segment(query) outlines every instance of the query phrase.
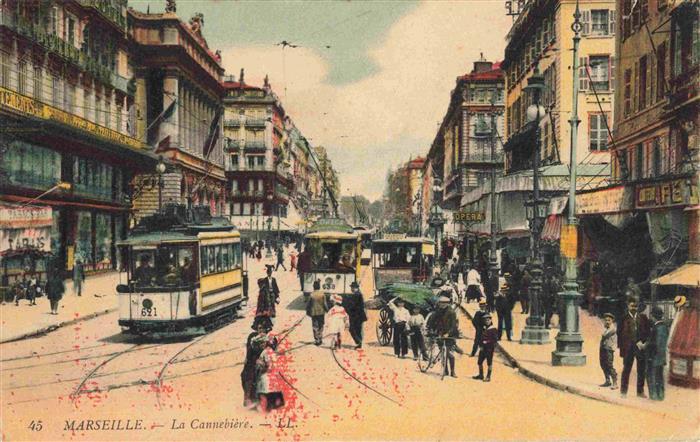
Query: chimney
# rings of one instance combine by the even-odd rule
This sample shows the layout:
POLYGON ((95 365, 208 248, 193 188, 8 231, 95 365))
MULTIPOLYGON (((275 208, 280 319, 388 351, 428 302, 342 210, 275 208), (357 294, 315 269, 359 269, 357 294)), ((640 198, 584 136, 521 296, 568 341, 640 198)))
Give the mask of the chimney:
POLYGON ((239 81, 241 85, 245 84, 244 77, 244 68, 241 68, 239 77, 239 81))

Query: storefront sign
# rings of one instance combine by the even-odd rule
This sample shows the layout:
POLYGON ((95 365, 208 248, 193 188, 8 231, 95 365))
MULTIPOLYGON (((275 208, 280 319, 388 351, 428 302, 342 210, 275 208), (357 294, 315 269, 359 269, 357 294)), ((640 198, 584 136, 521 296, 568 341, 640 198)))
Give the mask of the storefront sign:
POLYGON ((50 238, 52 222, 52 209, 49 207, 40 207, 0 206, 0 252, 22 249, 33 249, 50 252, 50 238))
POLYGON ((566 258, 575 259, 577 256, 577 229, 575 225, 564 224, 561 228, 560 243, 560 247, 561 255, 566 258))
POLYGON ((456 222, 468 223, 469 222, 481 222, 485 220, 485 212, 455 212, 453 215, 453 221, 456 222))
POLYGON ((63 111, 31 98, 17 93, 4 88, 0 87, 0 107, 7 108, 20 113, 46 120, 55 121, 60 123, 89 133, 95 136, 106 139, 112 142, 129 146, 135 148, 147 148, 146 144, 138 140, 103 126, 98 125, 83 118, 63 111))
POLYGON ((635 207, 639 209, 647 209, 698 204, 698 199, 697 186, 687 179, 678 179, 674 180, 650 184, 637 185, 636 190, 636 194, 635 207))
POLYGON ((576 195, 576 215, 606 214, 617 213, 631 210, 633 207, 633 192, 631 187, 623 186, 597 190, 592 192, 580 193, 576 195))

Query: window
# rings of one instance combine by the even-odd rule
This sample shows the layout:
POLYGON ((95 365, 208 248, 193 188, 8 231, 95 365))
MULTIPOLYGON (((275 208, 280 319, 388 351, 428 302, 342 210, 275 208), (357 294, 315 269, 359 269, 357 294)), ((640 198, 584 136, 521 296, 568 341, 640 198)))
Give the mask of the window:
POLYGON ((92 159, 75 157, 73 165, 73 182, 75 191, 81 194, 108 200, 113 198, 113 188, 112 183, 114 170, 112 166, 104 164, 92 159))
POLYGON ((116 115, 115 130, 122 132, 122 119, 123 107, 121 106, 117 106, 116 109, 116 115))
POLYGON ((254 203, 254 214, 257 215, 263 215, 263 203, 258 202, 260 203, 254 203))
POLYGON ((9 53, 2 51, 0 51, 0 86, 5 88, 9 88, 10 78, 10 74, 9 53))
POLYGON ((262 167, 263 166, 264 166, 265 161, 265 157, 263 156, 258 156, 257 159, 257 165, 262 167))
POLYGON ((589 114, 589 149, 592 151, 604 151, 608 149, 608 136, 606 122, 607 118, 607 114, 598 114, 589 114))
POLYGON ((254 169, 255 167, 255 156, 247 156, 248 163, 247 165, 249 169, 254 169))
POLYGON ((580 57, 579 62, 579 91, 586 91, 589 89, 589 85, 590 67, 588 61, 588 57, 580 57))
POLYGON ((647 80, 647 57, 646 55, 639 58, 639 77, 637 94, 638 100, 638 110, 646 109, 647 104, 647 89, 648 85, 647 80))
POLYGON ((657 177, 661 176, 662 172, 662 163, 661 146, 661 142, 660 137, 655 137, 652 143, 652 159, 651 172, 653 177, 657 177))
POLYGON ((91 91, 87 89, 84 89, 83 98, 83 116, 85 119, 92 120, 91 115, 92 114, 91 107, 91 91))
POLYGON ((65 88, 64 97, 64 104, 63 109, 67 112, 72 113, 74 112, 75 96, 75 86, 71 85, 68 82, 64 83, 65 88))
POLYGON ((61 91, 61 81, 59 77, 53 74, 52 79, 52 102, 53 106, 59 108, 62 102, 61 91))
POLYGON ((241 204, 239 203, 232 203, 232 207, 231 212, 232 215, 240 215, 241 213, 241 204))
POLYGON ((666 89, 666 42, 662 42, 657 49, 656 83, 656 101, 660 101, 664 98, 666 89))
POLYGON ((591 56, 589 59, 589 68, 591 84, 590 85, 591 89, 598 91, 608 91, 610 88, 610 57, 606 55, 604 56, 591 56))
POLYGON ((34 67, 33 88, 33 95, 35 99, 39 100, 43 100, 43 78, 42 71, 41 67, 34 67))
POLYGON ((591 24, 591 35, 603 36, 610 34, 610 12, 606 9, 601 10, 590 10, 591 24))
POLYGON ((700 62, 700 19, 696 10, 691 13, 684 14, 680 13, 675 16, 675 22, 672 28, 673 54, 673 72, 675 77, 689 71, 700 62))
POLYGON ((66 18, 64 33, 64 40, 65 40, 72 45, 75 46, 76 41, 75 36, 75 29, 76 19, 69 15, 66 18))
POLYGON ((9 147, 4 155, 0 155, 0 163, 7 176, 10 183, 30 187, 40 188, 53 186, 60 180, 61 172, 61 155, 55 151, 27 143, 23 141, 16 140, 9 143, 9 147))
POLYGON ((26 94, 27 78, 27 67, 25 62, 20 62, 17 68, 18 83, 17 90, 19 94, 26 94))
POLYGON ((95 110, 94 121, 96 124, 100 124, 102 117, 102 101, 100 97, 96 95, 95 98, 95 110))
POLYGON ((239 166, 239 156, 238 154, 235 154, 231 155, 231 164, 232 168, 237 169, 239 166))
POLYGON ((644 151, 643 146, 641 143, 636 146, 634 154, 635 160, 634 165, 635 163, 635 168, 634 179, 639 179, 643 177, 644 167, 644 157, 643 153, 644 151))

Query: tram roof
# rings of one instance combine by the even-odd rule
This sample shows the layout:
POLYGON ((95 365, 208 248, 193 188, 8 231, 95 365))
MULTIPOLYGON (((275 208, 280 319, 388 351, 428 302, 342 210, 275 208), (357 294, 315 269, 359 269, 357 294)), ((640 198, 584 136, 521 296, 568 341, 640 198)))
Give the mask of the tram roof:
POLYGON ((188 225, 176 229, 149 231, 133 231, 127 239, 117 242, 117 245, 156 245, 162 243, 193 242, 204 239, 231 238, 240 237, 240 233, 236 230, 235 226, 221 223, 214 223, 203 225, 188 225))
POLYGON ((304 238, 311 239, 356 239, 360 236, 355 232, 328 231, 327 231, 316 232, 308 233, 304 238))
POLYGON ((375 239, 371 242, 374 244, 434 244, 433 240, 427 238, 417 237, 404 237, 406 238, 394 239, 375 239))

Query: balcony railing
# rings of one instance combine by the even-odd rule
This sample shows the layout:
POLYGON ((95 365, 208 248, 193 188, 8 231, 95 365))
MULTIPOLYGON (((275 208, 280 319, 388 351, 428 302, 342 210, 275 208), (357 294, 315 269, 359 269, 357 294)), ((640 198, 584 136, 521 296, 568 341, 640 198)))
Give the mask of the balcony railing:
POLYGON ((78 0, 80 4, 86 7, 91 7, 95 9, 100 12, 102 16, 103 16, 113 23, 117 25, 119 28, 124 29, 126 28, 126 18, 122 15, 120 10, 110 5, 108 1, 102 0, 78 0))
POLYGON ((232 190, 230 194, 234 197, 250 197, 261 198, 265 196, 265 192, 262 190, 244 190, 239 189, 235 190, 232 190))
POLYGON ((246 140, 245 143, 244 147, 246 150, 261 151, 265 151, 266 149, 265 142, 263 141, 252 141, 246 140))
POLYGON ((267 120, 268 119, 262 118, 247 118, 245 121, 245 125, 249 127, 265 127, 267 120))
POLYGON ((229 127, 239 127, 241 124, 241 122, 239 118, 235 118, 233 119, 225 119, 224 122, 224 126, 229 127))
POLYGON ((471 163, 489 163, 493 162, 498 163, 502 163, 504 158, 503 151, 498 150, 494 153, 494 157, 492 161, 490 149, 486 149, 484 150, 480 150, 470 151, 466 157, 462 161, 463 165, 471 163))

